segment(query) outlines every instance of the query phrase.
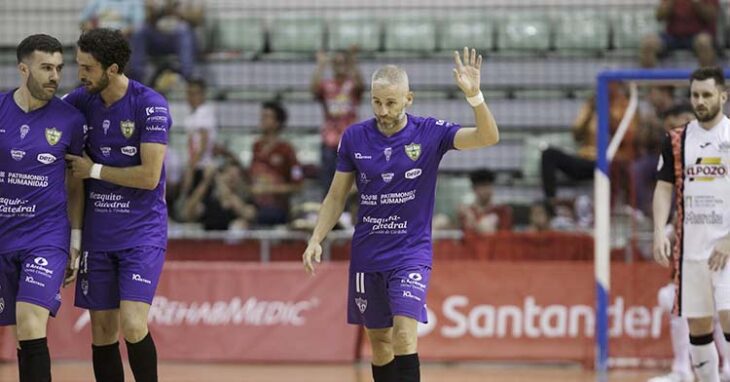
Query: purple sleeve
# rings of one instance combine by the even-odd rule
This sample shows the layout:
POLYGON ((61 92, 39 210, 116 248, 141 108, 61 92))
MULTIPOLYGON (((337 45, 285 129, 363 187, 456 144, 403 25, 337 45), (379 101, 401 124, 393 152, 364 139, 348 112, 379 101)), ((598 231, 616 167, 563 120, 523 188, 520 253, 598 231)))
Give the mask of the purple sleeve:
POLYGON ((342 136, 340 142, 338 146, 337 155, 337 163, 336 170, 342 172, 351 172, 355 171, 355 167, 352 159, 350 145, 351 135, 352 129, 347 129, 342 136))
POLYGON ((83 115, 79 114, 72 124, 71 137, 70 143, 68 148, 68 152, 74 155, 81 155, 84 147, 84 140, 86 128, 87 127, 85 119, 83 115))
POLYGON ((79 87, 64 95, 61 99, 65 102, 73 106, 77 109, 83 112, 81 103, 82 97, 83 87, 79 87))
POLYGON ((169 108, 165 99, 156 93, 145 98, 145 102, 140 105, 141 110, 138 110, 138 124, 143 127, 141 131, 141 143, 158 143, 168 145, 168 138, 169 130, 172 125, 172 121, 169 112, 169 108))
POLYGON ((442 120, 433 120, 434 127, 440 139, 439 146, 439 151, 442 156, 449 150, 455 149, 454 144, 454 139, 457 132, 461 127, 461 125, 442 120))

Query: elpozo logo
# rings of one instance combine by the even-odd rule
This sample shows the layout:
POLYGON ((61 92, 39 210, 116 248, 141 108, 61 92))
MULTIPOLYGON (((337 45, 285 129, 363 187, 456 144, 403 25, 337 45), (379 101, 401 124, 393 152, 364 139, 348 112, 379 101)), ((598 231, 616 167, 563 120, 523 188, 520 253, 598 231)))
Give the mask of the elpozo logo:
POLYGON ((685 169, 685 175, 690 182, 695 181, 709 182, 719 178, 727 177, 728 173, 727 167, 722 162, 722 158, 718 157, 710 157, 706 158, 698 158, 696 164, 689 166, 685 169))

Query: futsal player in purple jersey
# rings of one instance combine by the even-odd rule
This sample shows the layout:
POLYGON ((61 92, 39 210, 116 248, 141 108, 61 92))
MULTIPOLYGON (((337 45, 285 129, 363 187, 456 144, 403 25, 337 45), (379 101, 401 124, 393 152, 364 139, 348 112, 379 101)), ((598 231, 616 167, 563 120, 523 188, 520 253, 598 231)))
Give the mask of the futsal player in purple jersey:
POLYGON ((48 35, 33 35, 24 39, 17 47, 17 60, 21 78, 21 87, 6 93, 0 93, 0 325, 13 325, 18 343, 18 359, 20 382, 51 381, 50 357, 46 339, 49 314, 55 316, 61 304, 60 285, 73 281, 81 244, 80 230, 83 216, 83 183, 67 176, 64 157, 67 153, 80 154, 83 148, 84 117, 77 110, 55 97, 63 65, 62 46, 58 40, 48 35))
POLYGON ((371 103, 375 118, 352 125, 344 133, 339 145, 337 171, 328 193, 323 202, 313 234, 303 255, 305 270, 314 274, 313 261, 320 262, 321 242, 337 221, 342 212, 351 186, 356 182, 360 195, 358 218, 352 242, 348 303, 348 323, 365 326, 372 348, 373 358, 372 371, 375 382, 411 382, 420 380, 420 369, 417 351, 417 322, 427 322, 426 295, 432 263, 431 230, 437 172, 441 158, 448 150, 480 148, 496 144, 499 138, 497 125, 480 92, 480 72, 482 57, 473 49, 464 48, 462 61, 458 52, 454 52, 455 68, 453 72, 457 85, 464 93, 474 112, 476 127, 467 128, 441 120, 407 114, 404 110, 413 103, 414 95, 410 92, 406 71, 391 64, 380 68, 371 77, 371 103))
POLYGON ((85 156, 67 156, 75 176, 86 180, 85 228, 83 234, 83 251, 76 289, 75 305, 90 310, 92 329, 92 348, 94 372, 97 382, 123 381, 124 376, 118 341, 120 324, 127 346, 129 362, 137 382, 157 381, 157 362, 156 349, 147 325, 148 314, 163 266, 167 240, 167 210, 164 197, 165 175, 163 164, 171 121, 166 100, 153 90, 125 76, 123 72, 130 55, 129 45, 118 30, 94 29, 81 35, 78 41, 76 59, 79 69, 79 80, 84 85, 66 96, 65 100, 78 108, 86 117, 88 128, 85 156))

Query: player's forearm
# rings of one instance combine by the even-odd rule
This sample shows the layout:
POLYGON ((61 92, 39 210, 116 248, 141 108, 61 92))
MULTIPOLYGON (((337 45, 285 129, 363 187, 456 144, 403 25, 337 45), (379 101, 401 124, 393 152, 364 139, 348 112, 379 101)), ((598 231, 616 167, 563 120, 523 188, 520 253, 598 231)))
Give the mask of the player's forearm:
POLYGON ((655 234, 664 232, 664 228, 668 221, 671 208, 673 186, 668 182, 658 181, 654 192, 653 201, 653 212, 654 230, 655 234))
POLYGON ((82 229, 83 225, 84 203, 84 189, 83 180, 74 177, 68 174, 66 179, 67 195, 68 200, 67 203, 67 210, 72 229, 82 229))
POLYGON ((309 242, 321 243, 337 222, 342 213, 343 212, 346 200, 344 197, 339 197, 330 193, 325 198, 319 212, 316 224, 309 242))
POLYGON ((499 132, 497 124, 485 101, 481 103, 481 104, 473 108, 475 118, 477 134, 480 142, 485 146, 493 145, 499 142, 499 132))
POLYGON ((320 84, 322 80, 323 73, 325 69, 325 64, 318 63, 316 68, 312 76, 310 86, 310 90, 314 95, 318 96, 319 92, 320 84))
POLYGON ((101 180, 121 186, 149 190, 154 190, 159 184, 161 173, 150 166, 139 165, 130 167, 117 167, 103 166, 101 172, 101 180))

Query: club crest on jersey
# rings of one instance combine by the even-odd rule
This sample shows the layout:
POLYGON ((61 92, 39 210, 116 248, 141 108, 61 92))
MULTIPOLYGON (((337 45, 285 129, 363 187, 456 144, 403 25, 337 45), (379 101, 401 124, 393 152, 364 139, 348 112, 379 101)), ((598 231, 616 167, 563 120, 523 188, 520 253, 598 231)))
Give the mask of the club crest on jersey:
POLYGON ((419 144, 412 143, 410 144, 405 146, 405 151, 407 155, 411 160, 415 161, 420 157, 421 151, 421 145, 419 144))
POLYGON ((358 297, 354 299, 357 306, 361 313, 362 314, 366 311, 368 302, 367 303, 367 299, 363 299, 358 297))
POLYGON ((56 145, 59 142, 62 135, 62 132, 55 128, 56 127, 52 127, 50 128, 46 128, 45 131, 45 137, 50 146, 56 145))
POLYGON ((121 131, 124 137, 128 139, 134 134, 135 126, 134 122, 130 120, 125 120, 120 122, 120 125, 121 131))

